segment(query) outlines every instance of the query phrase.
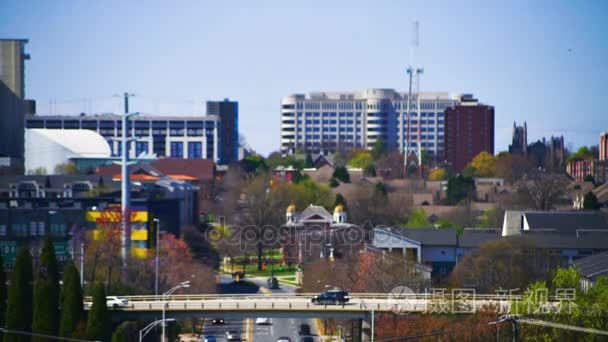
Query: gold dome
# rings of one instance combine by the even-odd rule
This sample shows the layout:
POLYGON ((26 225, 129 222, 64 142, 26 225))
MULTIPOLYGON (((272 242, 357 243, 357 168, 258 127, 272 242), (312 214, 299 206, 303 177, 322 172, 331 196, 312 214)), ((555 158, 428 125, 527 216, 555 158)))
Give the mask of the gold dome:
POLYGON ((290 204, 292 205, 289 205, 287 209, 287 213, 292 213, 296 212, 296 208, 295 204, 290 204))
POLYGON ((338 213, 342 213, 346 210, 344 210, 344 206, 341 204, 340 204, 336 206, 334 210, 334 214, 338 213))

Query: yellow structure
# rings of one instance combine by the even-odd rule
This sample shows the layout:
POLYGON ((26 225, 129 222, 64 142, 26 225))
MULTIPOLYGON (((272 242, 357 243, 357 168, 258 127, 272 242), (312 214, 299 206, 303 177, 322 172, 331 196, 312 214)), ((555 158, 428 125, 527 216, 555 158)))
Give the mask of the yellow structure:
MULTIPOLYGON (((148 211, 133 211, 130 213, 131 233, 131 239, 132 243, 131 250, 131 256, 138 258, 144 258, 147 256, 149 243, 149 229, 150 225, 148 224, 149 216, 148 211)), ((103 211, 87 211, 85 214, 85 220, 91 224, 92 228, 91 234, 93 239, 95 240, 100 239, 103 229, 107 229, 107 224, 120 224, 121 220, 121 213, 117 210, 107 210, 103 211)))

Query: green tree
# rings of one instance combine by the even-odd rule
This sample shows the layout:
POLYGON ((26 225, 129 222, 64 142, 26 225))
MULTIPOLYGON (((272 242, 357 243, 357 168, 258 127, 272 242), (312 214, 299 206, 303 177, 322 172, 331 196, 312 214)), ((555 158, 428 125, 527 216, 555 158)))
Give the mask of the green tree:
POLYGON ((368 164, 363 170, 363 175, 367 177, 376 177, 377 173, 376 172, 376 166, 375 168, 374 164, 368 164))
MULTIPOLYGON (((10 284, 8 290, 8 296, 6 316, 6 328, 14 330, 30 331, 32 324, 32 300, 33 292, 32 288, 33 278, 32 261, 28 246, 23 244, 20 248, 16 258, 15 264, 10 277, 10 284)), ((27 342, 31 340, 29 336, 10 334, 5 334, 4 338, 4 342, 27 342)))
POLYGON ((594 159, 594 153, 586 146, 581 146, 576 152, 572 154, 568 157, 568 161, 570 161, 580 159, 584 159, 589 160, 594 159))
POLYGON ((471 177, 467 177, 459 175, 448 179, 447 192, 447 199, 450 204, 456 204, 464 199, 471 198, 474 188, 475 188, 473 179, 471 177))
POLYGON ((59 335, 65 337, 73 337, 79 323, 83 322, 85 321, 83 306, 83 294, 78 271, 72 261, 69 261, 64 268, 63 278, 62 283, 63 283, 61 308, 61 314, 59 335))
POLYGON ((88 338, 103 341, 109 341, 111 332, 111 330, 106 296, 104 288, 100 283, 93 289, 93 302, 89 311, 86 329, 86 331, 88 338))
MULTIPOLYGON (((6 279, 6 274, 4 268, 4 263, 2 258, 2 254, 0 252, 0 327, 5 327, 6 302, 7 298, 6 279)), ((2 332, 0 332, 0 341, 2 338, 2 332)))
POLYGON ((388 153, 388 149, 386 144, 384 140, 382 138, 378 138, 374 144, 372 148, 372 152, 371 153, 374 160, 377 160, 384 156, 388 153))
POLYGON ((306 154, 305 164, 306 168, 312 168, 314 166, 314 162, 312 158, 312 156, 309 151, 309 153, 306 154))
POLYGON ((589 191, 584 197, 583 202, 583 208, 589 210, 598 210, 600 207, 599 201, 593 192, 589 191))
POLYGON ((364 169, 370 165, 373 164, 373 159, 372 154, 368 151, 361 151, 357 153, 346 163, 351 167, 355 168, 359 168, 364 169))
POLYGON ((332 177, 329 182, 329 186, 332 188, 335 188, 339 186, 339 183, 337 179, 333 177, 332 177))
POLYGON ((431 170, 428 176, 428 180, 431 181, 441 181, 446 179, 448 175, 446 170, 442 168, 436 168, 432 170, 431 170))
POLYGON ((125 321, 120 324, 117 328, 112 335, 111 342, 127 342, 134 341, 138 340, 138 326, 136 322, 129 321, 125 321))
POLYGON ((265 161, 263 157, 259 155, 252 155, 247 157, 242 160, 241 165, 244 171, 248 173, 251 173, 259 171, 263 171, 267 169, 268 168, 265 161))
MULTIPOLYGON (((47 235, 44 241, 34 291, 33 319, 32 328, 33 332, 51 335, 56 335, 58 330, 59 320, 59 314, 58 310, 59 306, 59 276, 57 260, 51 238, 47 235)), ((32 340, 36 342, 41 341, 50 341, 49 339, 35 336, 32 340)))
POLYGON ((339 166, 334 169, 334 171, 332 177, 337 179, 345 183, 349 183, 350 181, 350 177, 347 169, 343 166, 339 166))
POLYGON ((431 226, 430 222, 428 220, 426 211, 422 208, 418 208, 420 209, 414 209, 410 215, 407 222, 406 227, 411 228, 427 228, 431 226))

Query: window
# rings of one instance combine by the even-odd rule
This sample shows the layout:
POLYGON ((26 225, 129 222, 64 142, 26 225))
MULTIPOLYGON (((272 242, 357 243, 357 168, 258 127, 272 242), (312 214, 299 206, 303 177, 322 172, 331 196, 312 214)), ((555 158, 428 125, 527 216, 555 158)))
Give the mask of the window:
POLYGON ((171 142, 170 148, 171 146, 171 152, 170 150, 171 157, 182 158, 183 158, 183 142, 171 142))
POLYGON ((144 154, 148 153, 148 142, 143 142, 137 141, 136 144, 136 156, 138 156, 142 154, 143 152, 144 154))
POLYGON ((7 226, 5 225, 0 225, 0 236, 6 236, 7 234, 7 226))
POLYGON ((200 142, 188 142, 188 159, 201 159, 202 157, 202 143, 200 142))

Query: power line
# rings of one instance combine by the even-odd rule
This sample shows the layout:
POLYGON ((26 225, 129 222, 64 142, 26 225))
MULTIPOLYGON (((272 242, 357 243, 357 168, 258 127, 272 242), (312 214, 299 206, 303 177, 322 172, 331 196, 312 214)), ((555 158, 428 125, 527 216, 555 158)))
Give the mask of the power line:
POLYGON ((581 327, 565 324, 553 322, 545 321, 537 319, 527 318, 520 318, 518 321, 521 323, 539 326, 549 327, 554 328, 593 334, 608 336, 608 331, 601 330, 597 329, 581 327))

